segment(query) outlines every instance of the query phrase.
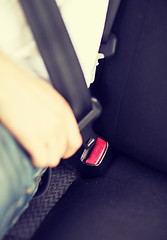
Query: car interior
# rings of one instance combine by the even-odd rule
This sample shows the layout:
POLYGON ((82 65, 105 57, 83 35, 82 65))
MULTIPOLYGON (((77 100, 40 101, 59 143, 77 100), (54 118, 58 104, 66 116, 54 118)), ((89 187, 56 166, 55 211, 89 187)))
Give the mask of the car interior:
POLYGON ((95 97, 100 102, 102 109, 100 116, 95 120, 92 127, 95 132, 109 143, 109 147, 111 151, 107 157, 110 161, 105 172, 92 176, 91 173, 87 175, 80 170, 79 164, 82 148, 74 156, 67 160, 62 159, 57 168, 48 169, 42 178, 38 192, 31 201, 28 207, 11 230, 7 234, 4 239, 9 240, 102 240, 167 240, 167 234, 167 113, 167 68, 166 64, 167 54, 167 32, 166 28, 167 18, 167 2, 163 0, 142 0, 138 1, 130 0, 115 1, 111 0, 100 50, 106 58, 99 60, 95 81, 90 87, 91 96, 95 97))

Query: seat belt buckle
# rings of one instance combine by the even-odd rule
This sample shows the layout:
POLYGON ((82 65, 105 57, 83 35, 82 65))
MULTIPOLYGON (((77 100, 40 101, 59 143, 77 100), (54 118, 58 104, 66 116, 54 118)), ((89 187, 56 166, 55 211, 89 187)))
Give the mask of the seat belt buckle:
POLYGON ((109 143, 99 136, 96 138, 93 137, 89 139, 82 154, 80 159, 81 165, 81 172, 83 173, 83 177, 97 177, 103 174, 108 168, 112 158, 111 157, 111 152, 109 147, 109 143))

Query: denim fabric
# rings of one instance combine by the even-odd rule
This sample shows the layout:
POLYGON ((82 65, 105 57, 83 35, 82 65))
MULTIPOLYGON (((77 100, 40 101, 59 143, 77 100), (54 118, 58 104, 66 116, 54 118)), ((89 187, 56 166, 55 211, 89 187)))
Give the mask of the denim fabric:
POLYGON ((40 179, 42 175, 45 170, 44 169, 34 168, 31 163, 29 156, 15 139, 5 127, 0 123, 0 238, 4 236, 4 235, 9 229, 17 220, 21 214, 27 207, 29 202, 32 198, 37 190, 40 179))

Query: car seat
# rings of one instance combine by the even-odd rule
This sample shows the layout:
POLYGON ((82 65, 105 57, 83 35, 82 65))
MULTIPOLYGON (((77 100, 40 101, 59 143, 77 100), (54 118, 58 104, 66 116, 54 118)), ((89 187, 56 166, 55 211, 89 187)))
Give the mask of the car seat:
POLYGON ((107 172, 101 177, 90 179, 81 179, 77 174, 75 168, 71 163, 73 159, 68 162, 63 161, 53 174, 51 183, 55 191, 60 185, 62 189, 47 200, 46 196, 48 192, 36 201, 44 206, 51 204, 46 215, 41 217, 43 223, 35 224, 35 213, 33 205, 33 200, 24 216, 19 220, 27 219, 28 213, 30 211, 32 225, 38 226, 38 229, 33 237, 26 233, 22 234, 18 231, 19 222, 5 239, 55 239, 64 240, 73 239, 108 240, 112 239, 117 240, 166 240, 167 234, 167 214, 166 210, 167 196, 167 158, 166 145, 167 139, 166 128, 167 110, 166 105, 167 77, 166 59, 167 55, 166 44, 167 40, 166 25, 167 17, 166 13, 167 5, 166 1, 146 0, 137 1, 127 0, 122 2, 112 30, 118 39, 118 46, 114 57, 107 57, 100 62, 96 76, 96 81, 91 87, 92 94, 101 102, 103 110, 102 114, 96 122, 94 127, 98 133, 109 141, 113 151, 113 161, 107 172))

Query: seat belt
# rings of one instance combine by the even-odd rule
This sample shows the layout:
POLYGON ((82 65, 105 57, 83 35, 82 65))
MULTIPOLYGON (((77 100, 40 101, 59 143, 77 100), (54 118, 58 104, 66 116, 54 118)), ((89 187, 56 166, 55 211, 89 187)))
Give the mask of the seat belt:
POLYGON ((93 131, 92 124, 95 119, 100 115, 102 109, 100 104, 97 99, 91 97, 89 89, 87 88, 83 73, 71 41, 55 0, 20 0, 20 2, 35 39, 41 55, 43 59, 52 84, 55 89, 67 100, 71 107, 77 120, 83 140, 83 144, 84 148, 83 153, 80 159, 80 169, 83 176, 90 177, 95 177, 104 173, 108 167, 111 161, 111 156, 108 142, 100 137, 93 131))
POLYGON ((120 4, 121 2, 121 0, 110 0, 109 2, 107 14, 106 19, 105 25, 103 33, 102 42, 102 44, 106 44, 108 42, 111 32, 112 27, 114 23, 115 18, 120 4))

